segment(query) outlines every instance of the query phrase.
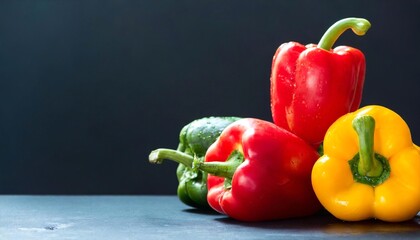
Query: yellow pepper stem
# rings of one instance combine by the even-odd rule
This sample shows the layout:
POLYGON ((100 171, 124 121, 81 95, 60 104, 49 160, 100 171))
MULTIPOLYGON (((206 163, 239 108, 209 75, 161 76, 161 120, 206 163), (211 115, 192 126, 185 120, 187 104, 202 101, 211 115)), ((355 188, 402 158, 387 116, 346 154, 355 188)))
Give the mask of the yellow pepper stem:
POLYGON ((389 177, 390 172, 390 168, 389 163, 387 159, 381 155, 374 152, 374 142, 375 120, 373 117, 366 115, 355 117, 352 123, 353 128, 356 132, 358 136, 359 146, 359 151, 353 159, 349 161, 350 166, 354 177, 356 181, 367 184, 373 186, 378 185, 384 181, 389 177))
POLYGON ((365 116, 361 116, 354 119, 352 123, 354 130, 358 133, 359 147, 359 154, 360 158, 358 168, 359 174, 367 176, 376 177, 382 174, 383 168, 381 163, 375 158, 374 153, 374 139, 375 121, 373 117, 367 115, 365 116))

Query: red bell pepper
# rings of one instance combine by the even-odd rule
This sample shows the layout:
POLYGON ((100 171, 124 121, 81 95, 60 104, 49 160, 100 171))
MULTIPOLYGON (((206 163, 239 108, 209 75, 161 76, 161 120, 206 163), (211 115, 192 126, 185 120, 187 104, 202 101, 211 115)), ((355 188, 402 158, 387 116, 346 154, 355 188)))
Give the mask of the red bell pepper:
POLYGON ((245 221, 261 221, 306 216, 317 212, 321 206, 313 191, 310 178, 312 167, 319 156, 313 147, 300 138, 286 130, 277 126, 273 123, 257 119, 247 118, 234 122, 223 131, 218 139, 209 148, 206 154, 205 161, 197 161, 194 167, 209 173, 207 182, 209 191, 207 198, 209 205, 217 211, 238 220, 245 221))
POLYGON ((365 76, 365 58, 361 50, 345 46, 341 46, 331 49, 334 43, 343 32, 350 28, 358 35, 364 35, 370 27, 370 23, 366 19, 354 18, 347 18, 337 22, 328 29, 317 45, 311 44, 305 46, 296 42, 285 43, 280 46, 273 57, 271 77, 271 110, 274 123, 296 134, 314 146, 318 146, 322 141, 329 126, 342 115, 356 110, 360 106, 365 76))

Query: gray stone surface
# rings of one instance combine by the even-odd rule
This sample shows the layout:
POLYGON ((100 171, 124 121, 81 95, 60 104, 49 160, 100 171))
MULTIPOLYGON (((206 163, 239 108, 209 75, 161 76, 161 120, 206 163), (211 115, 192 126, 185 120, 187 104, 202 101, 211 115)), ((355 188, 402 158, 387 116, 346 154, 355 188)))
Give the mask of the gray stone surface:
POLYGON ((87 239, 100 240, 115 239, 121 240, 128 239, 246 239, 315 239, 341 238, 352 239, 393 239, 420 238, 420 217, 404 223, 386 223, 378 221, 366 221, 354 223, 346 223, 338 220, 325 213, 306 218, 254 223, 239 222, 211 211, 199 211, 182 204, 176 196, 0 196, 0 240, 26 240, 73 239, 82 240, 87 239))

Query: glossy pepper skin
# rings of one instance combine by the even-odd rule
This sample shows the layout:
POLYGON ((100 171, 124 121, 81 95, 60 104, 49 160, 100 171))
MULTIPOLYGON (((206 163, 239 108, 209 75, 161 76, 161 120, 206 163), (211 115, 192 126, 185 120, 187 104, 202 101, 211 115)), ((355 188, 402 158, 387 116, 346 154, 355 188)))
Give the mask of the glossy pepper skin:
POLYGON ((246 117, 228 126, 216 141, 208 150, 204 162, 197 163, 196 167, 209 173, 208 178, 208 202, 213 209, 230 217, 242 221, 261 221, 290 218, 311 215, 321 208, 311 186, 310 175, 312 167, 319 155, 312 147, 300 138, 270 122, 246 117))
POLYGON ((197 119, 182 128, 180 132, 179 139, 180 142, 176 150, 166 149, 157 149, 151 152, 149 156, 149 161, 152 163, 161 163, 165 159, 171 160, 179 163, 176 173, 179 184, 177 190, 177 195, 182 202, 192 207, 204 209, 205 208, 209 208, 207 201, 207 174, 199 170, 191 168, 194 160, 203 161, 205 154, 210 145, 219 137, 223 129, 240 118, 236 117, 207 117, 205 118, 197 119))
POLYGON ((331 49, 332 45, 343 32, 350 28, 358 35, 364 35, 371 25, 366 19, 349 18, 339 21, 329 28, 320 41, 318 45, 310 44, 305 46, 296 42, 283 43, 277 50, 273 58, 270 81, 271 85, 271 110, 274 123, 294 133, 316 147, 321 143, 328 128, 336 119, 345 114, 356 110, 360 106, 365 76, 365 58, 363 53, 359 50, 351 47, 341 46, 331 49))
POLYGON ((410 131, 406 123, 398 114, 387 108, 380 106, 366 106, 352 113, 347 114, 338 119, 327 131, 324 142, 324 155, 315 163, 312 173, 312 182, 315 193, 322 204, 329 212, 339 219, 347 221, 357 221, 372 218, 390 222, 398 222, 408 220, 414 217, 420 209, 420 151, 412 142, 410 131))

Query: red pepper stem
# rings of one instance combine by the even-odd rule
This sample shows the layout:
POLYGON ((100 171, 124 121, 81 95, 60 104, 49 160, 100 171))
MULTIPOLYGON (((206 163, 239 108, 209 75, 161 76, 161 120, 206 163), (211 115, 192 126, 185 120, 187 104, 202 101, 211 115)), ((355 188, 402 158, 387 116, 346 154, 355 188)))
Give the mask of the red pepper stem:
POLYGON ((365 19, 361 18, 346 18, 338 21, 329 28, 324 34, 318 44, 318 47, 323 49, 329 51, 340 36, 343 33, 348 29, 352 29, 352 30, 356 35, 363 36, 367 32, 371 25, 369 21, 365 19))
POLYGON ((162 163, 164 159, 170 160, 184 165, 189 168, 193 168, 192 167, 194 161, 194 157, 182 152, 176 150, 170 149, 161 148, 153 151, 149 154, 149 162, 152 163, 156 164, 160 164, 162 163))
POLYGON ((383 166, 381 162, 375 157, 374 148, 374 141, 375 121, 373 117, 366 115, 360 116, 354 119, 352 123, 354 129, 357 133, 359 142, 359 156, 360 158, 358 166, 358 171, 360 175, 371 177, 377 177, 381 175, 383 171, 383 166))
POLYGON ((235 172, 239 165, 243 163, 244 159, 243 154, 238 151, 233 151, 232 153, 226 161, 220 162, 222 161, 203 162, 199 161, 195 161, 194 164, 193 168, 197 168, 202 171, 206 172, 209 174, 216 176, 223 177, 231 180, 235 172))
POLYGON ((212 175, 222 177, 228 178, 232 178, 237 166, 235 166, 235 164, 228 162, 203 162, 205 163, 201 163, 197 164, 197 168, 212 175))

